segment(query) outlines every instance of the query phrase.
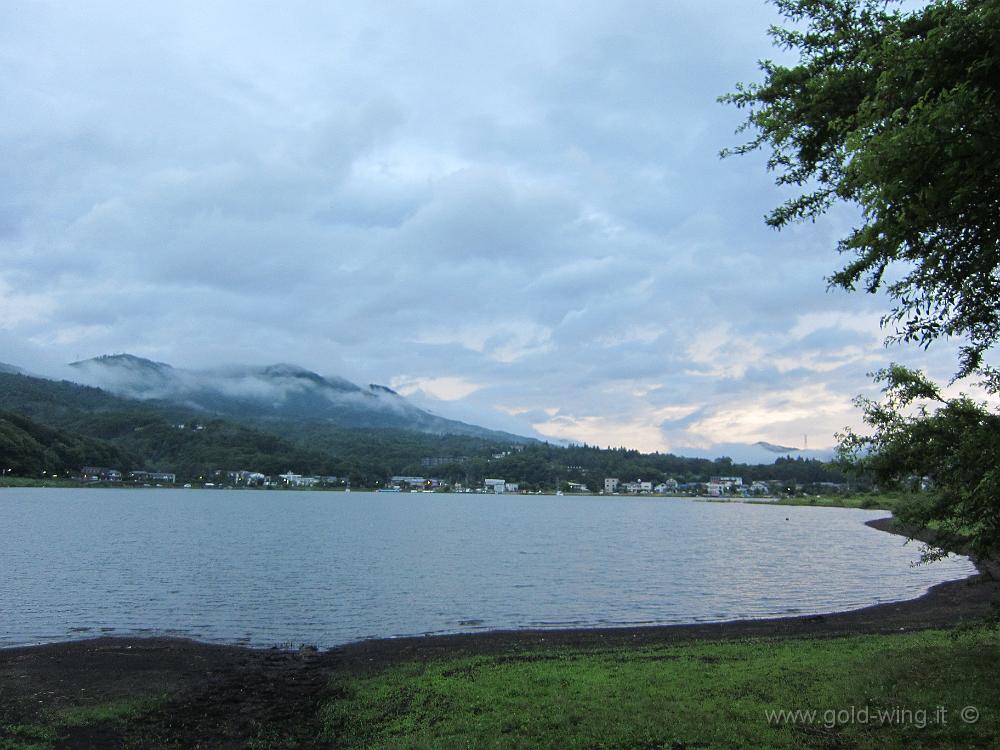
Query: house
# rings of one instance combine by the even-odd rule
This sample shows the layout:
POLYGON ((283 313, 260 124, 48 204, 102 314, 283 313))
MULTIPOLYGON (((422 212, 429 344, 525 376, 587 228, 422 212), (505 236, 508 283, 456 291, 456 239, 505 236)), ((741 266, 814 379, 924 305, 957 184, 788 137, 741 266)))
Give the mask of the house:
POLYGON ((617 492, 619 484, 619 478, 605 478, 604 483, 604 492, 610 494, 617 492))
POLYGON ((405 486, 411 488, 423 488, 425 484, 425 478, 421 476, 407 476, 397 475, 391 477, 390 482, 393 486, 401 487, 405 486))
POLYGON ((721 476, 719 477, 711 477, 706 487, 706 491, 709 496, 720 496, 727 493, 738 494, 744 494, 743 489, 743 481, 741 477, 731 476, 721 476))
POLYGON ((519 483, 505 483, 505 493, 519 493, 519 483))
POLYGON ((260 486, 264 484, 266 480, 266 476, 262 473, 245 470, 239 470, 237 471, 226 471, 227 478, 235 484, 247 486, 260 486))
POLYGON ((492 479, 488 478, 484 480, 484 488, 486 492, 492 492, 496 494, 504 494, 506 490, 506 482, 502 479, 492 479))
POLYGON ((651 493, 653 488, 652 482, 648 481, 637 480, 634 482, 627 482, 620 486, 627 492, 635 494, 642 493, 651 493))
POLYGON ((743 485, 743 481, 741 477, 735 476, 722 476, 718 477, 712 477, 709 481, 720 483, 727 487, 731 487, 735 486, 738 487, 743 485))
POLYGON ((586 484, 571 481, 567 482, 570 492, 579 492, 586 493, 590 491, 586 484))
POLYGON ((131 471, 129 474, 129 480, 140 482, 156 482, 175 483, 176 477, 174 473, 160 472, 136 471, 131 471))
POLYGON ((302 487, 312 487, 319 483, 319 479, 316 477, 308 477, 288 471, 286 474, 279 475, 279 477, 287 486, 302 487))
POLYGON ((105 481, 118 482, 122 481, 122 473, 118 470, 106 467, 85 466, 81 468, 81 474, 86 481, 105 481))

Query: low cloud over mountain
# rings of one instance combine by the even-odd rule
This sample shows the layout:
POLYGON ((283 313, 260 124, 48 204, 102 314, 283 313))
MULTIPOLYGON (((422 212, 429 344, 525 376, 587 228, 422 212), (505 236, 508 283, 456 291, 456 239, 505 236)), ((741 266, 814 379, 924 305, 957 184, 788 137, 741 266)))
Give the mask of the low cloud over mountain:
POLYGON ((509 439, 524 441, 528 439, 440 417, 417 407, 388 387, 374 384, 363 387, 336 376, 325 377, 296 365, 277 364, 260 367, 238 366, 203 371, 187 370, 127 354, 117 354, 71 363, 71 379, 127 397, 145 400, 161 400, 213 413, 244 418, 287 418, 325 420, 344 427, 380 427, 402 429, 434 434, 450 434, 509 439))

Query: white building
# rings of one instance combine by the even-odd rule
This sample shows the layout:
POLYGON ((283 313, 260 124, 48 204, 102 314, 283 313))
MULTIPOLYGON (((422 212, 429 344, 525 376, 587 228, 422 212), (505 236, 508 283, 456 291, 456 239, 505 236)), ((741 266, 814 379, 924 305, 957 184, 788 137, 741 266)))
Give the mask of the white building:
POLYGON ((629 493, 650 493, 653 489, 652 482, 648 481, 637 480, 634 482, 627 482, 622 485, 622 488, 629 493))
POLYGON ((506 490, 506 482, 502 479, 492 479, 488 478, 484 480, 484 487, 487 492, 492 492, 496 494, 503 494, 506 490))
POLYGON ((390 481, 392 485, 399 486, 405 485, 411 488, 422 488, 425 484, 425 478, 420 476, 407 476, 393 475, 390 481))
POLYGON ((617 492, 619 484, 619 478, 606 478, 604 481, 604 492, 609 494, 617 492))
POLYGON ((289 471, 285 474, 279 475, 279 477, 287 486, 304 487, 308 487, 315 486, 320 480, 316 477, 306 477, 289 471))

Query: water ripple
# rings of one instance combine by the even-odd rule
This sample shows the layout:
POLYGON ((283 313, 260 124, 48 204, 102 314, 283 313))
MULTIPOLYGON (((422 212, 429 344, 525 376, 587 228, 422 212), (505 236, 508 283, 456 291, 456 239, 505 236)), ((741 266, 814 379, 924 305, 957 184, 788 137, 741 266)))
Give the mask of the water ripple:
POLYGON ((866 527, 863 521, 885 514, 875 511, 696 503, 674 499, 497 497, 425 494, 418 500, 387 495, 313 493, 6 489, 0 495, 0 647, 107 634, 179 634, 207 641, 268 646, 277 643, 313 643, 326 647, 364 638, 531 627, 544 628, 688 623, 827 612, 916 597, 937 583, 970 575, 975 569, 965 557, 914 567, 919 551, 899 538, 866 527))

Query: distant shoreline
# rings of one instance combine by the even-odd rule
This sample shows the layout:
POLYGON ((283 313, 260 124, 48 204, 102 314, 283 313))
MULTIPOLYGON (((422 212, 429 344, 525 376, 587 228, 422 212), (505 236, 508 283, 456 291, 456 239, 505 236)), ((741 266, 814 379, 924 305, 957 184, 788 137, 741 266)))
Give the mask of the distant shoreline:
POLYGON ((166 489, 171 490, 244 490, 270 492, 312 492, 354 494, 448 494, 493 497, 515 496, 566 497, 604 497, 608 498, 688 500, 712 503, 742 503, 754 505, 774 505, 820 507, 892 511, 893 504, 880 495, 870 497, 857 495, 839 496, 772 496, 726 497, 696 494, 627 493, 558 493, 553 490, 533 492, 504 493, 496 494, 477 490, 473 491, 408 490, 388 491, 378 488, 359 487, 349 488, 324 486, 302 487, 272 487, 219 485, 211 486, 186 486, 181 483, 152 485, 105 481, 88 482, 68 479, 48 480, 28 480, 15 478, 13 482, 9 479, 0 481, 0 489, 85 489, 146 490, 166 489), (858 497, 865 497, 864 501, 854 502, 858 497))

